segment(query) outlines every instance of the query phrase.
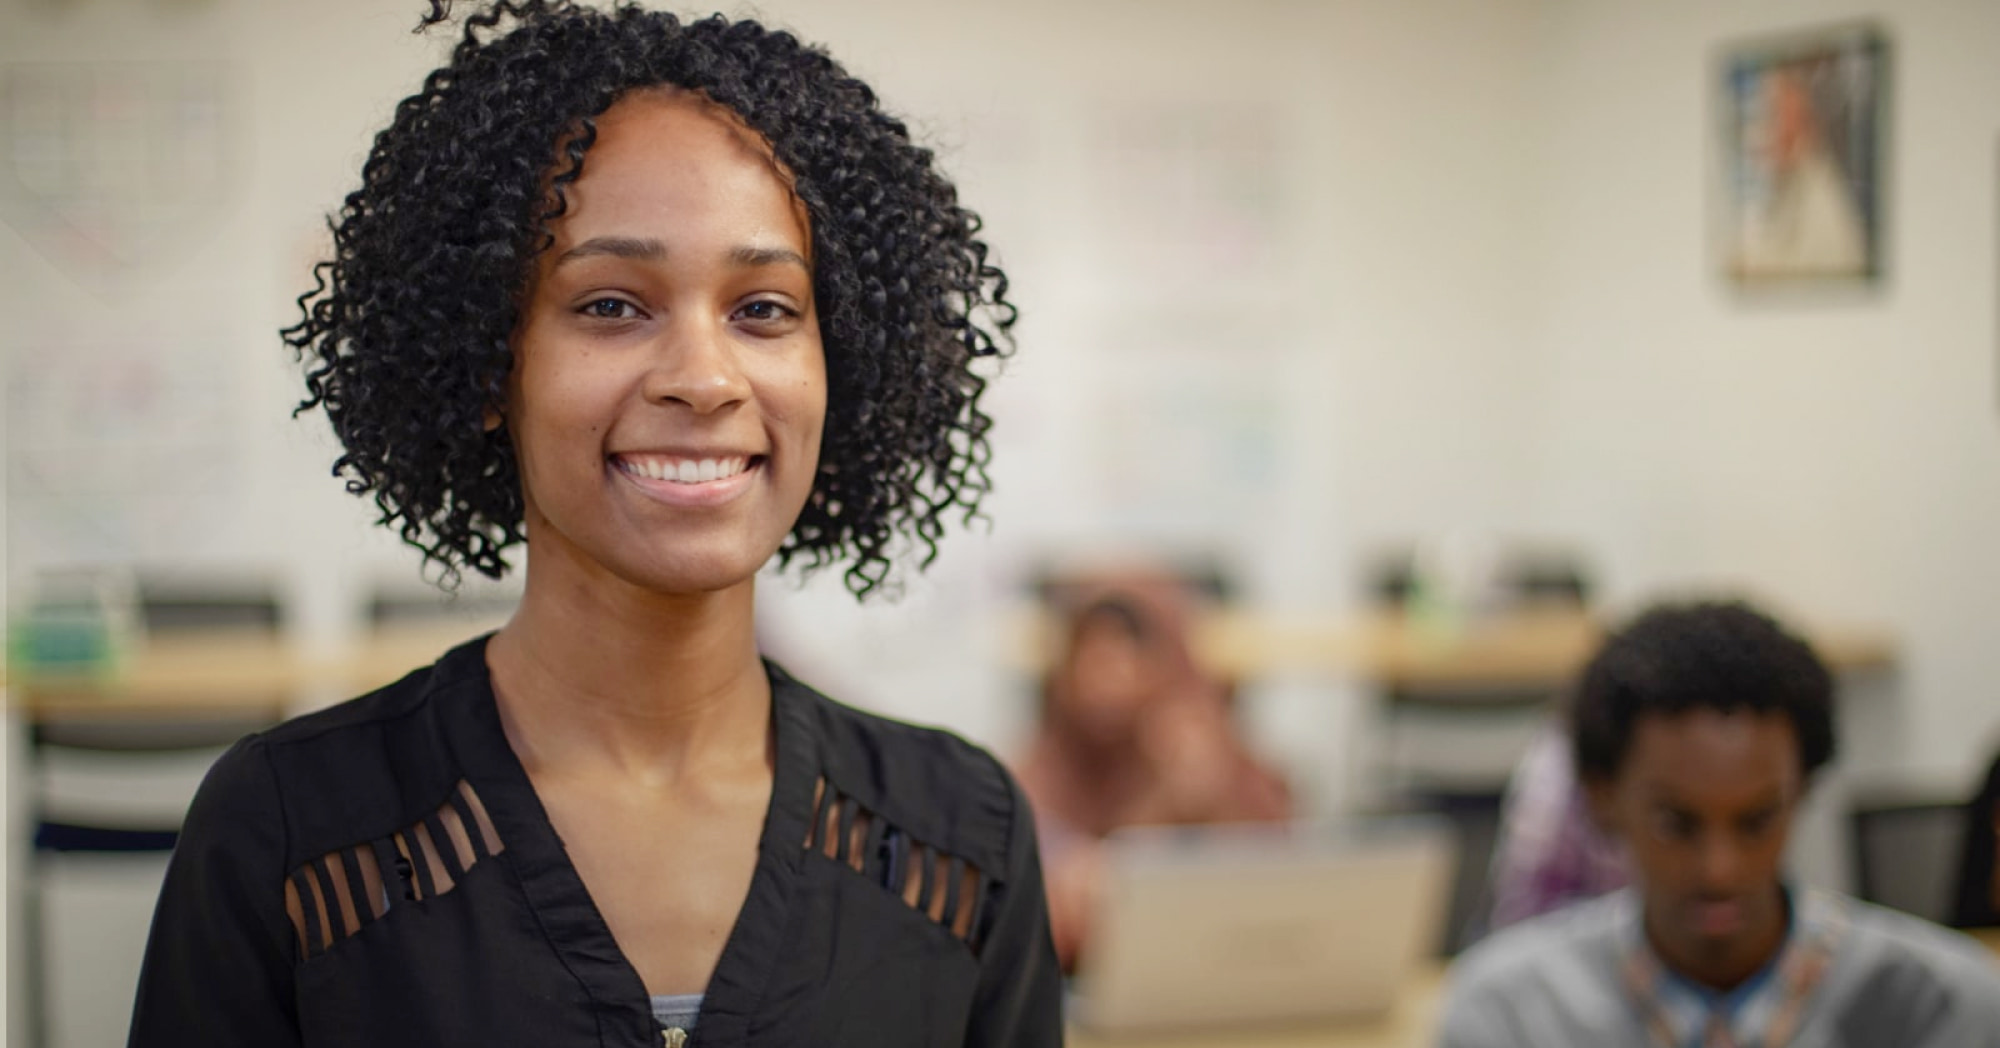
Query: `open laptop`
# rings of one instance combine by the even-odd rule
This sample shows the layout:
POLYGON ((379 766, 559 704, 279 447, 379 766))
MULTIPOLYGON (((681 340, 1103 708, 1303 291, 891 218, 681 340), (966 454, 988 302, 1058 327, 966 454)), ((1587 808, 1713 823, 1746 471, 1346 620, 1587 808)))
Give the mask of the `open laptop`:
POLYGON ((1447 904, 1455 842, 1448 824, 1428 818, 1402 816, 1340 822, 1123 830, 1108 840, 1105 880, 1071 1003, 1071 1018, 1086 1030, 1106 1034, 1367 1016, 1386 1011, 1436 939, 1447 904))

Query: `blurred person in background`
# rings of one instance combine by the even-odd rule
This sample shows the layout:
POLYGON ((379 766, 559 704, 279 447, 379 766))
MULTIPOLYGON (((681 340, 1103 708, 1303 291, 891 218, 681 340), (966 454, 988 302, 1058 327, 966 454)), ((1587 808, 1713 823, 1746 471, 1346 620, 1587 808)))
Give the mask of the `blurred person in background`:
POLYGON ((1585 670, 1571 710, 1577 770, 1599 822, 1624 841, 1633 867, 1634 887, 1514 926, 1487 939, 1459 959, 1450 975, 1440 1041, 1447 1048, 1539 1048, 1550 1045, 1651 1045, 1663 1048, 1789 1045, 1804 1048, 1993 1048, 2000 1045, 2000 967, 1972 940, 1901 913, 1786 884, 1780 866, 1791 823, 1814 773, 1831 759, 1835 744, 1831 676, 1810 648, 1768 617, 1742 604, 1705 603, 1654 608, 1611 637, 1585 670))
POLYGON ((1029 808, 1013 779, 986 753, 948 734, 885 721, 829 701, 760 656, 754 634, 755 575, 768 560, 841 567, 849 590, 866 596, 893 570, 890 549, 934 553, 948 514, 973 513, 988 487, 980 362, 1004 351, 1013 314, 972 212, 871 91, 821 52, 753 22, 506 0, 472 13, 448 63, 398 106, 333 224, 333 250, 287 339, 309 362, 307 406, 325 410, 345 449, 336 470, 448 579, 467 568, 498 577, 517 544, 528 550, 523 598, 508 624, 377 692, 243 740, 213 767, 193 804, 161 890, 130 1035, 133 1046, 622 1045, 847 1044, 1013 1048, 1060 1044, 1060 995, 1029 808))
POLYGON ((1630 882, 1629 863, 1618 840, 1599 825, 1575 772, 1573 741, 1565 724, 1554 723, 1538 733, 1511 774, 1503 800, 1490 875, 1491 912, 1487 926, 1490 932, 1624 887, 1630 882))
POLYGON ((1081 585, 1064 628, 1062 648, 1045 676, 1039 728, 1015 769, 1038 817, 1057 954, 1070 971, 1084 951, 1103 861, 1100 841, 1115 830, 1130 826, 1276 820, 1291 815, 1290 793, 1282 777, 1253 757, 1232 720, 1225 686, 1196 665, 1188 635, 1194 610, 1186 586, 1177 579, 1140 573, 1081 585))

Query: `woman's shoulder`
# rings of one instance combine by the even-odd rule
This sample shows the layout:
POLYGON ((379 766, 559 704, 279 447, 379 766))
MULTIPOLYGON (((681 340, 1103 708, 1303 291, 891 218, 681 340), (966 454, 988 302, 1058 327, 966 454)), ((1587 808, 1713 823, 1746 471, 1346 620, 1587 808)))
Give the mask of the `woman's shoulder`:
MULTIPOLYGON (((190 821, 202 826, 204 812, 260 813, 286 827, 288 862, 295 863, 370 836, 378 824, 399 826, 436 807, 462 777, 448 740, 449 720, 469 707, 453 700, 467 688, 486 687, 481 643, 475 640, 375 691, 321 710, 295 717, 242 739, 213 764, 190 812, 190 821)), ((215 823, 222 829, 240 820, 228 818, 215 823)))
POLYGON ((488 679, 483 656, 486 639, 483 635, 446 652, 431 664, 415 668, 397 680, 359 696, 287 720, 259 734, 268 745, 280 747, 336 747, 354 734, 374 732, 424 713, 438 695, 470 686, 486 688, 488 679))
POLYGON ((822 775, 838 793, 921 839, 988 864, 1002 863, 1020 833, 1030 830, 1028 806, 1012 776, 988 750, 945 729, 908 723, 861 710, 827 697, 771 665, 771 675, 782 715, 794 718, 815 741, 822 775))

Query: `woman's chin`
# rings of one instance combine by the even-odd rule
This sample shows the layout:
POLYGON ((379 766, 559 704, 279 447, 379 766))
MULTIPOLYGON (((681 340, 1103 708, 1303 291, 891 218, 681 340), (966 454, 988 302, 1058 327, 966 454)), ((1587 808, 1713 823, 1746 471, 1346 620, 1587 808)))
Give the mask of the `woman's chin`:
POLYGON ((604 565, 610 573, 630 587, 648 595, 666 598, 696 598, 721 594, 753 586, 757 573, 769 557, 759 558, 747 552, 734 550, 705 552, 683 550, 664 556, 612 559, 604 565))

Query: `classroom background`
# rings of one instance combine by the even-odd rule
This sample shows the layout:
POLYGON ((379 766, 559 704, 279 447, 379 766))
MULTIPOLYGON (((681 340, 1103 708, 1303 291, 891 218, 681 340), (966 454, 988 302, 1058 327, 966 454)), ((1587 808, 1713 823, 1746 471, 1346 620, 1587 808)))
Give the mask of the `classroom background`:
MULTIPOLYGON (((994 492, 984 522, 952 535, 928 573, 905 572, 897 596, 856 604, 834 574, 766 579, 759 612, 769 651, 830 695, 1014 752, 1035 722, 1034 583, 1077 564, 1147 560, 1222 580, 1228 603, 1271 625, 1345 621, 1379 603, 1383 566, 1554 560, 1577 568, 1604 620, 1664 594, 1747 594, 1803 627, 1861 635, 1884 656, 1843 685, 1844 748, 1829 805, 1881 789, 1930 798, 1969 791, 2000 734, 2000 4, 1985 0, 1620 3, 1609 0, 930 0, 774 0, 732 8, 824 43, 938 151, 986 227, 1022 308, 1017 351, 992 387, 994 492), (1739 43, 1861 23, 1888 41, 1875 277, 1746 286, 1724 265, 1729 168, 1721 61, 1739 43)), ((60 585, 266 594, 283 643, 334 661, 430 592, 417 564, 328 473, 337 446, 318 417, 293 420, 300 370, 279 338, 376 129, 455 38, 447 29, 413 36, 420 0, 0 0, 0 347, 4 347, 5 592, 15 624, 60 585)), ((23 952, 21 887, 30 862, 28 725, 10 703, 7 1006, 12 1044, 25 1044, 26 970, 37 967, 50 1046, 119 1044, 160 858, 72 861, 37 894, 40 960, 23 952)), ((1243 728, 1317 815, 1363 809, 1382 792, 1380 681, 1304 657, 1270 660, 1240 680, 1243 728)), ((1852 888, 1838 812, 1829 806, 1801 847, 1815 879, 1852 888)), ((199 765, 108 777, 110 795, 183 805, 199 765)), ((471 623, 504 608, 508 587, 472 580, 444 611, 471 623)), ((346 697, 325 681, 285 697, 297 709, 346 697)))

